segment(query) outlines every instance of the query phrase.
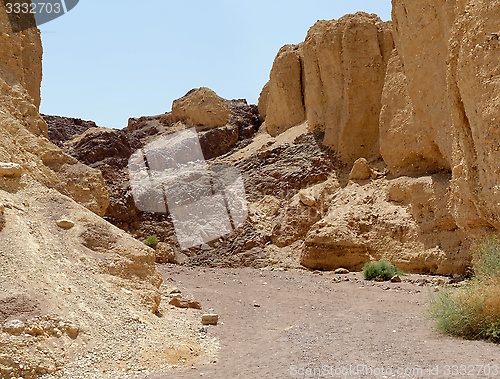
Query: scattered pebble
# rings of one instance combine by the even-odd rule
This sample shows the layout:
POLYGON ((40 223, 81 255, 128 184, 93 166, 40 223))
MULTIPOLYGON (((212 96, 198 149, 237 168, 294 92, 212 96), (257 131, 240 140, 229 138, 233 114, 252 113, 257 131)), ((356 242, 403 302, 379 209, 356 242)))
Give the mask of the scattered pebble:
POLYGON ((400 283, 402 282, 402 278, 401 280, 400 276, 396 275, 392 277, 391 280, 392 283, 400 283))

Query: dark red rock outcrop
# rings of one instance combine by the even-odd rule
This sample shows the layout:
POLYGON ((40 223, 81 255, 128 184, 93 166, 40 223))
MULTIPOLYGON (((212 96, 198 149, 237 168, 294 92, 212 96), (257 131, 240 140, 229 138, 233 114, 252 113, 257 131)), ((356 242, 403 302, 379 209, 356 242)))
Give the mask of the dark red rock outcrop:
POLYGON ((73 118, 67 117, 46 115, 42 114, 42 117, 48 126, 48 136, 49 140, 61 148, 64 142, 71 140, 75 136, 81 134, 91 128, 97 127, 96 123, 92 121, 83 120, 79 118, 73 118))

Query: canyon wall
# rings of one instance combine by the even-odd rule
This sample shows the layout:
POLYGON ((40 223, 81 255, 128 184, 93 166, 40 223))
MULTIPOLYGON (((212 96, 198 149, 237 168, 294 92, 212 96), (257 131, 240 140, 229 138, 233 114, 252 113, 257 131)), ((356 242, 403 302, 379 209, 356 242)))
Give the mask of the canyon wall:
POLYGON ((460 229, 473 231, 478 228, 500 228, 500 179, 499 172, 500 156, 499 119, 500 115, 499 80, 500 47, 498 21, 500 17, 500 2, 465 1, 449 2, 413 1, 393 1, 394 36, 397 56, 393 56, 392 70, 388 71, 383 102, 384 109, 381 121, 382 139, 382 155, 390 168, 399 168, 407 172, 444 169, 452 171, 449 206, 460 229), (406 100, 404 106, 395 108, 392 103, 395 92, 405 92, 406 100), (418 137, 408 141, 408 131, 414 132, 418 137), (396 121, 405 112, 409 115, 401 121, 396 121), (396 141, 410 142, 397 147, 396 141))
POLYGON ((374 15, 359 13, 331 21, 318 21, 309 31, 303 43, 280 50, 259 102, 269 134, 277 136, 297 124, 306 122, 311 130, 324 131, 323 144, 332 148, 348 172, 357 158, 366 158, 370 167, 366 177, 342 181, 331 179, 339 185, 333 195, 320 192, 315 196, 328 204, 324 216, 308 228, 301 257, 302 264, 311 268, 330 269, 342 266, 359 269, 367 260, 388 259, 410 271, 451 274, 464 271, 470 262, 470 250, 475 240, 500 229, 500 35, 500 1, 467 1, 393 0, 392 23, 384 23, 374 15), (287 76, 276 75, 283 66, 287 76), (292 119, 282 115, 297 115, 292 119))
POLYGON ((15 33, 11 29, 3 2, 0 8, 0 155, 0 378, 35 378, 51 373, 59 377, 82 377, 84 372, 91 377, 105 377, 97 362, 110 373, 110 377, 122 377, 124 367, 131 372, 177 363, 176 358, 189 360, 192 354, 177 350, 188 342, 196 353, 201 352, 194 332, 174 326, 191 321, 162 308, 159 288, 163 280, 156 268, 154 251, 101 218, 109 202, 109 195, 100 172, 67 155, 47 139, 47 125, 39 115, 42 48, 39 31, 34 28, 15 33), (141 348, 140 338, 155 346, 147 351, 141 348), (92 363, 82 364, 89 355, 95 358, 92 363), (117 356, 132 357, 121 363, 117 356), (155 357, 155 365, 149 361, 148 353, 155 357), (164 313, 164 319, 157 317, 158 312, 164 313))

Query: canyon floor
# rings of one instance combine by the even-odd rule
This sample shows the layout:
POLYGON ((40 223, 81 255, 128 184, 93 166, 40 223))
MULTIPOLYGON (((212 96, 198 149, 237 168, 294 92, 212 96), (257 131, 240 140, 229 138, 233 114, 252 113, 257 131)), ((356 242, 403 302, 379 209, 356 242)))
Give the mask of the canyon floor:
POLYGON ((220 343, 220 351, 217 360, 207 365, 196 365, 186 369, 177 369, 163 375, 149 376, 148 379, 184 378, 273 378, 336 377, 372 378, 435 378, 464 377, 489 378, 500 376, 499 367, 500 346, 482 341, 469 341, 445 336, 435 331, 428 312, 430 299, 436 295, 438 277, 415 275, 404 276, 402 283, 371 282, 363 280, 361 272, 338 275, 332 273, 291 269, 218 269, 161 265, 160 269, 167 287, 178 287, 184 296, 202 302, 203 312, 212 311, 220 315, 219 325, 207 327, 207 337, 217 337, 220 343))

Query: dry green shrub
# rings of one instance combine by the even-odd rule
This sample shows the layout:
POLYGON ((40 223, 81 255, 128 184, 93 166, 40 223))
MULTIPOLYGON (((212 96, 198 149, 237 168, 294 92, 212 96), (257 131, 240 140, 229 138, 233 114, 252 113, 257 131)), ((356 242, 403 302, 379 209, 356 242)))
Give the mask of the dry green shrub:
POLYGON ((453 291, 443 291, 431 302, 431 316, 436 320, 438 329, 448 334, 459 336, 470 339, 487 339, 500 343, 500 239, 494 237, 482 242, 474 253, 472 277, 459 288, 453 291))

